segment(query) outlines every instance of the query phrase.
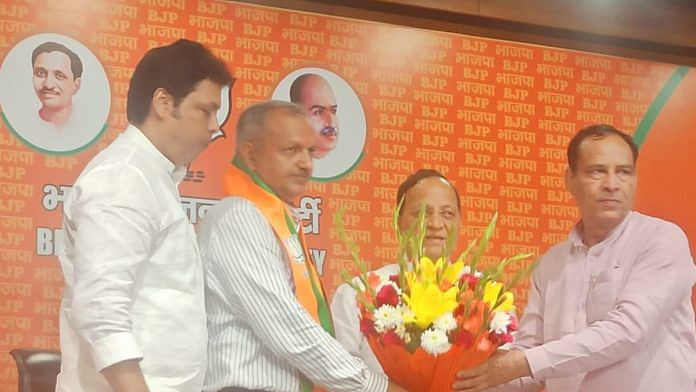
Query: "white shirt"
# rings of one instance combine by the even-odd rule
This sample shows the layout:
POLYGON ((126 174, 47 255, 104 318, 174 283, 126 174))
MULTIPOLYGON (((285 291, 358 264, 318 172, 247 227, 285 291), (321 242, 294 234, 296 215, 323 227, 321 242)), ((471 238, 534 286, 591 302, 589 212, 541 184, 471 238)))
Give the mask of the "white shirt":
POLYGON ((206 274, 206 303, 209 330, 208 367, 204 391, 217 391, 225 387, 238 387, 255 390, 288 392, 300 390, 300 372, 317 385, 332 391, 356 391, 377 392, 387 390, 387 379, 368 370, 362 361, 352 356, 334 339, 319 326, 296 299, 291 270, 284 250, 267 220, 250 201, 237 197, 228 197, 209 210, 201 226, 199 241, 206 274))
POLYGON ((86 167, 76 182, 64 205, 64 249, 59 256, 66 284, 60 312, 60 331, 62 362, 57 391, 111 391, 100 371, 106 367, 128 359, 141 359, 140 366, 151 391, 201 391, 206 364, 206 346, 207 336, 203 292, 203 272, 193 230, 181 206, 177 185, 186 172, 184 168, 176 169, 135 126, 130 126, 111 145, 96 156, 86 167))
MULTIPOLYGON (((331 312, 334 323, 336 338, 352 355, 360 357, 371 370, 380 373, 384 373, 383 369, 371 349, 367 340, 360 329, 360 320, 358 306, 356 296, 356 291, 349 285, 344 283, 338 287, 331 301, 331 312)), ((399 270, 398 264, 388 264, 374 271, 377 274, 386 276, 398 274, 399 270)), ((354 277, 355 284, 360 284, 359 279, 354 277)))

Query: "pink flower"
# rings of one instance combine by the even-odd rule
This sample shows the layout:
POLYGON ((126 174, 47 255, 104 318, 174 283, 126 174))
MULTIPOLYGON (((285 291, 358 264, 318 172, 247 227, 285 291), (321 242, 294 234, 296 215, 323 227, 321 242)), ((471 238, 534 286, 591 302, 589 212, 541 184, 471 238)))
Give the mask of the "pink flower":
POLYGON ((395 288, 390 284, 385 284, 376 295, 376 302, 378 307, 387 304, 396 307, 399 302, 399 296, 395 288))
POLYGON ((505 343, 511 343, 513 342, 513 338, 511 334, 510 333, 506 333, 502 334, 491 333, 490 336, 490 340, 496 345, 501 345, 505 343))
POLYGON ((510 314, 511 321, 509 325, 507 326, 508 332, 517 331, 519 326, 517 318, 514 315, 510 314))
POLYGON ((480 278, 470 273, 466 273, 461 276, 460 281, 460 285, 462 285, 467 284, 468 286, 471 290, 475 290, 475 288, 480 278))

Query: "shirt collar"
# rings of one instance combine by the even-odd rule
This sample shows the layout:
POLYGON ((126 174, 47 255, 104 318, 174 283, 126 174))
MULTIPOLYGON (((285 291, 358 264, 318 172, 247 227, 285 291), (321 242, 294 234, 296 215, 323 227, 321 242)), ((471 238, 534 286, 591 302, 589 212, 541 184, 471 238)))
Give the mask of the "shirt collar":
POLYGON ((132 124, 130 124, 123 133, 124 136, 138 145, 163 169, 164 169, 173 181, 178 184, 182 181, 186 174, 187 170, 186 166, 177 167, 166 157, 152 143, 139 128, 132 124))
POLYGON ((633 210, 629 212, 619 225, 609 232, 606 238, 600 242, 589 248, 582 242, 584 228, 582 220, 577 223, 569 235, 569 239, 571 247, 574 251, 584 249, 590 253, 599 256, 613 241, 617 237, 622 233, 628 224, 628 222, 634 214, 633 210))

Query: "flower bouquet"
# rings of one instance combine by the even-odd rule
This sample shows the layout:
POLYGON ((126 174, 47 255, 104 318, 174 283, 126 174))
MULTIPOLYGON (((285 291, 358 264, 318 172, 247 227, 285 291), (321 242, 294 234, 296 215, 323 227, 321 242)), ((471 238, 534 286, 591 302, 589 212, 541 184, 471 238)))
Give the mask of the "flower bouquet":
POLYGON ((511 332, 517 329, 513 294, 509 290, 532 270, 534 264, 522 269, 507 282, 503 282, 503 271, 510 263, 529 258, 532 254, 519 254, 502 260, 497 266, 479 271, 477 267, 486 250, 495 227, 497 212, 493 217, 480 239, 474 239, 455 260, 448 257, 455 239, 451 231, 443 250, 444 257, 434 260, 423 255, 423 242, 425 235, 425 213, 423 207, 415 226, 404 233, 397 227, 399 205, 394 213, 394 226, 397 233, 399 274, 390 276, 383 276, 367 271, 366 264, 360 257, 355 243, 347 237, 342 224, 342 212, 337 215, 337 232, 350 251, 351 255, 359 270, 357 281, 344 272, 344 280, 355 289, 360 317, 360 327, 376 357, 391 380, 411 391, 448 391, 458 370, 470 368, 484 362, 500 345, 512 341, 511 332))

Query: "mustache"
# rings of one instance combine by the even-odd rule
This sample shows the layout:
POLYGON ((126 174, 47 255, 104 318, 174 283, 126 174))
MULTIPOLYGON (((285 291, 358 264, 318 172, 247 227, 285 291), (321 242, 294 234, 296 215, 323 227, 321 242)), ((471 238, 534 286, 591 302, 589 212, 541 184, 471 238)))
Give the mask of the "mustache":
POLYGON ((55 89, 51 88, 41 88, 39 91, 39 93, 43 94, 45 93, 49 93, 56 94, 59 92, 55 89))
POLYGON ((325 127, 318 133, 323 136, 337 136, 338 134, 338 129, 335 127, 325 127))

